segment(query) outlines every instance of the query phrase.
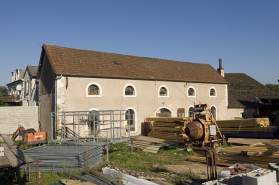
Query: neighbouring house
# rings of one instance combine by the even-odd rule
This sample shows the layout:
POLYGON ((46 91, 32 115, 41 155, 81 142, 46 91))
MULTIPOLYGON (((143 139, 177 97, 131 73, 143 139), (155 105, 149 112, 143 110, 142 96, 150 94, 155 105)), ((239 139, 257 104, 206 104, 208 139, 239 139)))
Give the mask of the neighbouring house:
POLYGON ((6 85, 8 89, 8 94, 7 96, 3 96, 3 101, 4 103, 8 103, 10 105, 22 105, 23 95, 23 85, 24 80, 23 75, 24 77, 25 70, 17 69, 16 68, 15 72, 12 72, 12 76, 11 83, 10 83, 6 85))
POLYGON ((22 105, 25 106, 36 106, 38 101, 38 85, 36 82, 38 67, 36 66, 29 66, 29 64, 26 68, 23 79, 24 79, 24 85, 23 98, 22 105))
POLYGON ((272 125, 274 125, 277 117, 277 113, 279 110, 279 94, 271 90, 267 87, 262 84, 249 76, 243 73, 225 73, 225 79, 230 83, 228 87, 228 91, 229 95, 228 98, 229 104, 228 108, 232 113, 235 117, 251 118, 262 117, 269 117, 272 125))
POLYGON ((40 122, 42 130, 50 133, 52 128, 58 129, 60 125, 52 125, 51 116, 51 112, 74 111, 105 110, 125 110, 134 116, 131 122, 131 135, 137 135, 142 133, 142 123, 146 117, 155 116, 193 116, 193 104, 203 103, 207 103, 210 107, 216 119, 228 119, 228 83, 213 67, 208 64, 202 64, 176 61, 161 59, 126 55, 94 51, 70 48, 51 45, 43 45, 38 69, 40 122))

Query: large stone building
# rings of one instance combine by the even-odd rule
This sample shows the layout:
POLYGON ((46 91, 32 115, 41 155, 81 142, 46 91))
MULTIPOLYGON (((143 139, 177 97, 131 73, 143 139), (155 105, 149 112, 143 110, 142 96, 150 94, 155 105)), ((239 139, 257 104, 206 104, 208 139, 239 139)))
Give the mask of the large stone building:
POLYGON ((144 122, 144 118, 152 116, 192 116, 194 104, 203 103, 207 103, 211 108, 217 120, 220 119, 227 119, 233 116, 228 113, 228 82, 213 68, 208 64, 202 64, 176 61, 153 58, 133 56, 69 48, 52 45, 43 45, 41 55, 38 74, 39 86, 40 121, 43 130, 50 132, 51 128, 51 121, 50 116, 51 112, 72 111, 107 110, 126 110, 134 115, 134 119, 132 123, 132 134, 136 135, 141 134, 141 123, 144 122))

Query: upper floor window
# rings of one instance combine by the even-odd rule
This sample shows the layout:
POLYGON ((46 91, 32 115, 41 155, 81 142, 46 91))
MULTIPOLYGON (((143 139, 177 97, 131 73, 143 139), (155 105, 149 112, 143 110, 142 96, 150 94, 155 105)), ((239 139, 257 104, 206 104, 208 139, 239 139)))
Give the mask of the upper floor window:
POLYGON ((216 97, 216 92, 215 88, 210 88, 210 92, 208 93, 210 93, 210 97, 216 97))
POLYGON ((135 91, 133 87, 131 86, 127 86, 125 89, 125 95, 134 95, 135 93, 135 91))
POLYGON ((88 89, 88 95, 99 95, 100 93, 99 87, 96 85, 90 85, 88 89))
POLYGON ((169 91, 167 87, 163 85, 159 87, 159 97, 169 97, 169 91))
POLYGON ((88 84, 86 88, 86 97, 102 97, 102 91, 101 87, 98 83, 94 82, 89 84, 88 84))
POLYGON ((186 95, 193 97, 197 96, 196 95, 196 93, 194 87, 189 87, 188 90, 188 94, 186 95))
POLYGON ((123 90, 123 97, 136 97, 136 89, 134 85, 132 84, 129 84, 125 85, 125 86, 123 90))

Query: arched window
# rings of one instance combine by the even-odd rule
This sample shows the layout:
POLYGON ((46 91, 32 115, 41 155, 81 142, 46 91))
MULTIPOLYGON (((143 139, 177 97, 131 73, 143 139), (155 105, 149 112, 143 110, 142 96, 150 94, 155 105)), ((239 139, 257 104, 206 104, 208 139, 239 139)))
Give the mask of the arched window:
POLYGON ((163 117, 172 117, 172 113, 169 109, 165 108, 162 108, 158 110, 157 109, 156 116, 163 117))
POLYGON ((98 83, 94 82, 89 84, 88 84, 86 88, 86 97, 102 97, 102 89, 100 85, 98 83))
POLYGON ((169 97, 169 90, 167 86, 163 85, 159 87, 158 92, 158 97, 169 97))
POLYGON ((99 95, 100 93, 99 87, 98 86, 94 84, 95 85, 90 85, 88 88, 88 95, 99 95))
POLYGON ((215 97, 216 95, 216 90, 213 88, 211 88, 210 91, 210 95, 211 97, 215 97))
POLYGON ((130 109, 128 109, 127 111, 126 109, 125 115, 125 119, 127 122, 127 129, 128 131, 130 127, 130 131, 135 131, 135 114, 134 110, 130 109))
POLYGON ((188 110, 188 117, 194 117, 194 108, 192 107, 191 106, 188 110))
POLYGON ((211 106, 211 112, 215 120, 216 120, 217 111, 215 106, 211 106))
POLYGON ((196 90, 192 87, 189 87, 188 90, 188 96, 194 96, 192 97, 196 96, 195 91, 196 90))
POLYGON ((125 95, 127 96, 131 95, 135 95, 135 91, 133 87, 131 86, 127 86, 125 89, 125 95))
POLYGON ((123 97, 136 97, 136 87, 132 84, 127 84, 124 86, 123 93, 123 97))

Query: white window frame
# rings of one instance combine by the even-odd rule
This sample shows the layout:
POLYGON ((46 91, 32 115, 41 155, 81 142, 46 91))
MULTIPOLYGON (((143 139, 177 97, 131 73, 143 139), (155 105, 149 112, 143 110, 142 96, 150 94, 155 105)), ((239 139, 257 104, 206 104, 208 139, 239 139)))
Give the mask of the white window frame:
POLYGON ((86 87, 85 91, 86 93, 86 97, 102 97, 102 88, 100 84, 96 82, 90 82, 86 87), (90 95, 88 94, 88 90, 89 86, 92 86, 90 85, 95 85, 99 87, 99 95, 90 95))
POLYGON ((133 84, 129 83, 125 85, 123 89, 123 97, 137 97, 137 92, 136 88, 133 84), (125 91, 126 87, 129 87, 127 86, 132 86, 134 89, 134 95, 125 95, 125 91))
POLYGON ((171 112, 171 116, 174 117, 174 115, 173 110, 168 107, 159 107, 154 113, 155 118, 156 116, 156 114, 158 110, 163 109, 167 109, 171 112))
POLYGON ((216 89, 214 87, 210 87, 209 92, 209 97, 217 97, 217 93, 216 89), (215 91, 215 95, 213 96, 210 95, 211 88, 212 89, 214 89, 215 91))
POLYGON ((214 107, 215 107, 216 111, 216 120, 215 118, 216 122, 218 117, 217 115, 218 111, 217 110, 217 106, 213 105, 210 106, 210 110, 211 112, 211 108, 214 107))
POLYGON ((135 115, 135 124, 134 122, 135 126, 135 131, 130 131, 130 133, 136 133, 137 131, 137 113, 136 109, 135 109, 132 107, 127 107, 125 110, 125 112, 123 120, 127 121, 126 120, 125 115, 126 117, 126 111, 130 109, 132 109, 134 111, 135 115))
POLYGON ((193 86, 189 86, 187 89, 187 97, 196 97, 197 92, 195 88, 193 86), (189 93, 189 89, 192 88, 194 89, 194 96, 190 96, 189 93))
MULTIPOLYGON (((187 117, 189 117, 189 109, 192 107, 194 109, 194 106, 192 105, 188 107, 187 112, 187 117)), ((193 118, 195 116, 193 115, 193 118)), ((193 112, 194 115, 194 112, 193 110, 193 112)))
POLYGON ((165 85, 161 85, 158 90, 158 97, 169 97, 169 92, 170 94, 168 87, 165 85), (167 89, 167 96, 161 96, 160 93, 160 89, 163 88, 163 87, 167 89))

